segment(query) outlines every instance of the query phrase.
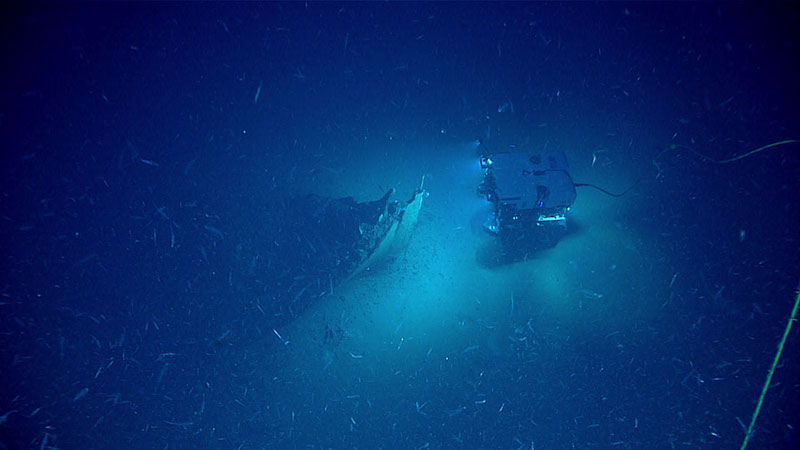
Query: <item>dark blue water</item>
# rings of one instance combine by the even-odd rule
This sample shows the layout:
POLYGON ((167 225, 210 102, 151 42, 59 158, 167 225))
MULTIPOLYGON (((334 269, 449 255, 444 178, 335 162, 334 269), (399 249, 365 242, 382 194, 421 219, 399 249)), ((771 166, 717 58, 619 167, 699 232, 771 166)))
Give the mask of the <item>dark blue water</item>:
MULTIPOLYGON (((0 349, 0 443, 2 448, 70 449, 451 448, 736 448, 741 443, 793 303, 800 269, 800 144, 786 143, 727 164, 712 163, 776 142, 800 137, 798 68, 800 12, 788 3, 756 6, 734 4, 234 3, 3 5, 1 32, 0 137, 2 147, 0 349), (510 262, 495 257, 491 239, 475 227, 477 159, 465 150, 476 138, 508 140, 534 151, 565 151, 577 181, 628 194, 617 199, 580 187, 568 236, 554 248, 510 262), (320 276, 318 253, 344 239, 292 208, 305 194, 373 201, 393 186, 405 201, 424 174, 429 195, 407 253, 387 267, 330 289, 337 263, 320 276)), ((800 335, 791 332, 755 428, 751 448, 795 448, 798 444, 800 335)))

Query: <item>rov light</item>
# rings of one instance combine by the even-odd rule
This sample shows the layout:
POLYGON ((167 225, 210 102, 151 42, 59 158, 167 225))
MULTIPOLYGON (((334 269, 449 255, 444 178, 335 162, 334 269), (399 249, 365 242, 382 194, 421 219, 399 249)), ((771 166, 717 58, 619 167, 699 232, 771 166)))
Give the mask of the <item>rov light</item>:
POLYGON ((493 162, 490 157, 482 156, 480 159, 480 164, 482 169, 486 169, 493 164, 493 162))

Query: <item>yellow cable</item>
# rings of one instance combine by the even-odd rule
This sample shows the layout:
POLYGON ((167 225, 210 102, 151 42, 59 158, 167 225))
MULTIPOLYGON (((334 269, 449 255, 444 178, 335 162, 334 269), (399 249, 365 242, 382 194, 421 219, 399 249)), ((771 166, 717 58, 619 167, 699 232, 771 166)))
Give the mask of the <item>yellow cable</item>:
POLYGON ((670 148, 674 150, 679 148, 683 148, 691 151, 706 160, 719 164, 723 164, 728 163, 742 159, 767 149, 787 144, 800 142, 797 140, 785 140, 769 144, 738 156, 723 160, 716 160, 696 151, 693 149, 687 146, 679 144, 671 144, 670 148))
POLYGON ((795 303, 793 309, 781 340, 778 346, 777 352, 769 371, 755 410, 747 430, 746 431, 746 435, 740 449, 741 450, 745 449, 751 437, 755 422, 762 406, 765 395, 771 383, 771 380, 781 355, 785 343, 789 334, 793 322, 800 304, 800 284, 797 291, 795 303))
MULTIPOLYGON (((795 319, 800 303, 800 283, 796 292, 795 303, 780 342, 774 359, 770 368, 755 409, 742 444, 739 450, 745 450, 749 441, 752 436, 753 429, 772 379, 786 341, 790 332, 792 324, 795 319)), ((740 160, 770 148, 776 147, 782 145, 800 142, 797 140, 783 140, 766 145, 738 156, 722 160, 716 160, 696 151, 690 147, 679 144, 671 144, 670 149, 675 150, 681 148, 687 149, 706 160, 719 164, 724 164, 740 160)))

